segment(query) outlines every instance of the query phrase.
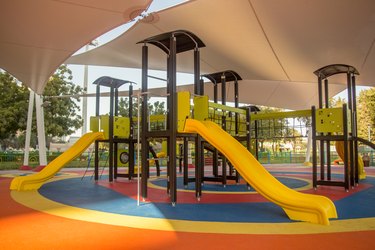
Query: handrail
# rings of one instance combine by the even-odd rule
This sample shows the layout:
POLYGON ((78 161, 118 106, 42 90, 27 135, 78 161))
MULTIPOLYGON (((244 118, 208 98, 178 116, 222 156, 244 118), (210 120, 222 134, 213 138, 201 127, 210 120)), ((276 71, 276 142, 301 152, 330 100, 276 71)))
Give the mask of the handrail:
MULTIPOLYGON (((308 110, 304 110, 290 111, 280 112, 260 113, 252 113, 251 116, 251 120, 257 120, 272 119, 285 118, 304 117, 311 116, 311 111, 310 109, 308 110)), ((210 108, 221 109, 222 111, 226 111, 238 113, 244 115, 246 115, 246 110, 244 109, 237 108, 211 102, 209 102, 209 106, 210 108)))
POLYGON ((356 137, 357 141, 358 141, 370 147, 375 150, 375 144, 370 141, 367 140, 359 137, 356 137))
POLYGON ((298 110, 296 111, 277 112, 263 113, 259 113, 251 114, 251 120, 257 120, 274 119, 291 118, 300 117, 304 117, 311 116, 311 110, 298 110))
POLYGON ((228 106, 216 103, 209 102, 209 107, 213 108, 220 109, 223 111, 226 111, 238 113, 244 115, 246 115, 246 110, 238 108, 228 106))

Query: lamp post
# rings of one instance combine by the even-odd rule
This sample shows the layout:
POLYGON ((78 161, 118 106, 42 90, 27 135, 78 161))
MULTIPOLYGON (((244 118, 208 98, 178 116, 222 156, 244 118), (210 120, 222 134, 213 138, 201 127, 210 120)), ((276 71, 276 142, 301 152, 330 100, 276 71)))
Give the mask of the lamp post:
MULTIPOLYGON (((87 97, 85 96, 83 98, 82 108, 82 112, 83 124, 81 131, 81 135, 83 135, 87 133, 87 97)), ((88 84, 88 65, 84 65, 84 76, 83 85, 85 95, 87 92, 88 84)), ((97 40, 93 40, 93 41, 86 45, 85 48, 85 52, 89 51, 90 46, 97 46, 98 44, 97 40)))

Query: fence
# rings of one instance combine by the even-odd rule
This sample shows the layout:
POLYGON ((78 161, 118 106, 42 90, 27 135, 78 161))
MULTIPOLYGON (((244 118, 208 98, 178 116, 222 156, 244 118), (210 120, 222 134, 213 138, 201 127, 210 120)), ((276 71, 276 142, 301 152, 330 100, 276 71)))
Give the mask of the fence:
MULTIPOLYGON (((263 164, 301 164, 305 162, 305 153, 283 152, 259 152, 258 154, 259 162, 263 164)), ((22 166, 24 154, 21 152, 0 152, 0 163, 14 162, 22 166)), ((81 166, 86 167, 89 157, 93 157, 88 152, 84 152, 83 154, 73 160, 69 165, 72 166, 81 166)), ((375 151, 368 149, 363 149, 359 151, 360 155, 367 153, 370 159, 369 166, 375 166, 375 151)), ((31 166, 37 165, 39 161, 39 157, 37 152, 30 153, 29 162, 31 166)), ((47 160, 50 162, 62 153, 60 152, 48 152, 47 160)), ((106 161, 108 153, 106 151, 101 153, 100 154, 100 161, 106 161)), ((333 162, 339 158, 336 152, 331 152, 331 158, 333 162)))
MULTIPOLYGON (((305 162, 305 157, 306 157, 305 153, 282 152, 278 152, 274 153, 270 152, 259 152, 258 155, 258 159, 260 163, 265 164, 294 164, 301 163, 301 164, 305 162)), ((364 151, 359 151, 360 155, 364 155, 366 152, 369 157, 370 159, 369 163, 369 166, 375 166, 375 151, 373 150, 362 150, 364 151)), ((334 164, 337 159, 339 159, 339 157, 336 152, 331 152, 330 156, 331 156, 332 162, 334 164)), ((339 161, 340 164, 343 161, 339 161)), ((311 158, 310 161, 311 163, 311 158)))
MULTIPOLYGON (((4 164, 7 163, 17 163, 20 167, 23 163, 24 159, 24 153, 22 152, 0 152, 0 163, 4 164)), ((73 160, 73 161, 69 164, 73 166, 77 166, 81 165, 83 166, 87 165, 88 158, 92 156, 89 154, 91 153, 85 152, 73 160), (78 163, 80 162, 84 162, 86 163, 78 164, 78 163)), ((31 166, 35 166, 39 164, 39 155, 37 151, 35 152, 31 152, 29 156, 29 165, 31 166)), ((61 152, 47 152, 47 161, 49 162, 53 160, 57 157, 63 153, 61 152)), ((103 157, 104 158, 105 158, 107 153, 106 153, 101 156, 101 161, 103 157)))

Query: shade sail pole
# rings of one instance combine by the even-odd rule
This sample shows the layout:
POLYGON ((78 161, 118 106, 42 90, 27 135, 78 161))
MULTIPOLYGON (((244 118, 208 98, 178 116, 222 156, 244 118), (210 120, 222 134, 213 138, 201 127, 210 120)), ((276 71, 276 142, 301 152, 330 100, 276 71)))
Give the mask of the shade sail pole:
POLYGON ((308 137, 306 153, 304 165, 306 166, 310 166, 311 164, 310 160, 312 145, 312 128, 310 125, 308 128, 308 137))
POLYGON ((23 165, 21 168, 21 169, 26 170, 30 169, 29 164, 29 154, 30 148, 31 132, 32 124, 33 110, 35 94, 34 91, 30 90, 29 99, 28 111, 27 122, 26 133, 25 144, 25 148, 23 165))
POLYGON ((43 110, 41 97, 39 95, 35 94, 36 113, 37 123, 38 142, 39 148, 39 162, 40 166, 47 166, 46 149, 45 128, 44 125, 44 112, 43 110))

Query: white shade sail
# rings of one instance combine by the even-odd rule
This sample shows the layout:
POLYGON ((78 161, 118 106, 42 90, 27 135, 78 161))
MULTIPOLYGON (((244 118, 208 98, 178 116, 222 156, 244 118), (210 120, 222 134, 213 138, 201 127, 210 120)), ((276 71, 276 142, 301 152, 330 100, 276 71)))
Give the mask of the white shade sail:
POLYGON ((35 0, 31 1, 19 0, 7 0, 1 2, 0 29, 0 67, 7 71, 39 94, 42 94, 45 84, 56 69, 68 58, 79 49, 97 37, 134 18, 144 11, 150 4, 152 0, 35 0))
MULTIPOLYGON (((317 103, 318 93, 317 80, 313 72, 319 68, 331 64, 347 64, 356 67, 360 74, 357 78, 357 85, 375 86, 375 2, 371 0, 316 0, 312 1, 290 0, 236 0, 232 1, 222 0, 195 0, 152 14, 140 21, 121 36, 105 45, 88 52, 71 57, 66 63, 141 68, 141 45, 136 43, 148 37, 175 30, 187 30, 195 34, 205 43, 206 47, 201 48, 201 73, 204 74, 227 70, 235 70, 244 80, 240 81, 240 102, 294 109, 308 108, 317 103)), ((149 69, 166 70, 165 54, 159 49, 150 44, 149 49, 149 69)), ((177 55, 177 71, 193 73, 193 53, 185 52, 177 55)), ((338 78, 333 76, 329 86, 331 97, 346 88, 346 76, 338 78)), ((233 100, 233 91, 228 86, 227 101, 233 100)), ((212 97, 209 84, 205 91, 212 97)))

